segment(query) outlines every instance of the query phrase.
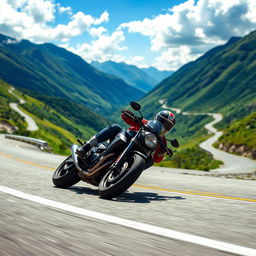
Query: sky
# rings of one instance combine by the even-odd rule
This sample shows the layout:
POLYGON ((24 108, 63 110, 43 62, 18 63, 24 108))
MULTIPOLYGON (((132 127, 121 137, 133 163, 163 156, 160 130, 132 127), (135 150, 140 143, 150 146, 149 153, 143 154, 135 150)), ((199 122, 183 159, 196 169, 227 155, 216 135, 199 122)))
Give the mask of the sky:
POLYGON ((53 43, 77 54, 89 63, 93 61, 104 62, 109 60, 117 62, 123 62, 141 67, 154 67, 160 70, 170 70, 174 71, 188 62, 196 59, 210 49, 218 45, 223 44, 232 36, 243 36, 256 29, 256 0, 75 0, 71 1, 65 0, 0 0, 0 33, 7 35, 17 40, 8 43, 15 43, 22 39, 26 39, 38 44, 49 42, 53 43))

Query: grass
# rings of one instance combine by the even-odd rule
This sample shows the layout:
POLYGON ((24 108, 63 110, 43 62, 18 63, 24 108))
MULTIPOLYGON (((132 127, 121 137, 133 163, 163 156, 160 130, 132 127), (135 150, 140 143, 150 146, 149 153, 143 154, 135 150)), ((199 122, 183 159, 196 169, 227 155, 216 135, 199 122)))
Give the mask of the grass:
POLYGON ((11 86, 0 80, 0 120, 6 122, 15 128, 15 134, 37 138, 47 141, 50 147, 50 152, 66 155, 70 153, 69 149, 72 143, 75 143, 77 135, 79 135, 81 139, 87 139, 96 132, 94 129, 72 123, 71 121, 40 101, 16 90, 15 89, 15 94, 26 101, 26 103, 18 106, 22 111, 33 118, 39 127, 39 130, 31 132, 26 130, 27 124, 22 116, 21 116, 15 111, 10 108, 9 103, 12 102, 18 102, 17 98, 8 92, 11 86))
MULTIPOLYGON (((255 159, 256 159, 256 112, 253 113, 241 119, 232 122, 229 127, 228 127, 223 131, 223 135, 220 137, 218 142, 213 145, 217 147, 218 147, 222 144, 228 148, 232 146, 239 147, 243 146, 244 150, 245 151, 250 152, 251 157, 255 159)), ((236 151, 232 152, 238 154, 239 151, 236 151)), ((243 153, 241 150, 240 154, 243 153)))
POLYGON ((196 137, 185 144, 181 145, 179 149, 174 151, 174 154, 171 159, 169 156, 166 156, 163 161, 157 164, 156 165, 156 166, 173 168, 192 169, 196 170, 209 171, 209 170, 219 168, 223 163, 222 161, 216 160, 213 158, 212 154, 202 149, 198 146, 201 142, 212 136, 208 135, 203 135, 205 136, 200 136, 196 137))
POLYGON ((5 81, 0 80, 0 121, 3 121, 10 125, 15 129, 15 128, 18 130, 22 132, 26 130, 26 122, 25 122, 23 117, 19 115, 16 111, 12 110, 9 105, 10 102, 18 102, 18 99, 7 91, 11 88, 7 83, 3 82, 5 81))
POLYGON ((82 136, 86 135, 86 139, 87 138, 96 132, 92 129, 89 129, 89 132, 86 132, 85 128, 77 127, 63 116, 59 114, 55 111, 49 108, 45 109, 45 105, 41 102, 28 96, 26 98, 26 104, 22 105, 21 110, 32 117, 35 121, 39 127, 39 130, 32 132, 30 132, 30 136, 45 140, 48 142, 51 151, 57 154, 61 154, 66 155, 70 153, 70 146, 76 142, 76 134, 82 136), (68 130, 64 128, 70 129, 68 130), (30 112, 26 111, 29 110, 30 112))

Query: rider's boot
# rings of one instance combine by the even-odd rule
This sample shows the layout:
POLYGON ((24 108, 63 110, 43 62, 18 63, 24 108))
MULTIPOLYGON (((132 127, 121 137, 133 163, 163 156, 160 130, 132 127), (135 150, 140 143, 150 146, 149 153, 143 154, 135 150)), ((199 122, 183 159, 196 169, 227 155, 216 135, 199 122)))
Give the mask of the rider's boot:
POLYGON ((84 160, 86 157, 86 153, 89 152, 89 151, 92 147, 96 146, 98 142, 96 137, 94 135, 89 141, 80 147, 76 150, 76 154, 80 157, 80 159, 84 160))

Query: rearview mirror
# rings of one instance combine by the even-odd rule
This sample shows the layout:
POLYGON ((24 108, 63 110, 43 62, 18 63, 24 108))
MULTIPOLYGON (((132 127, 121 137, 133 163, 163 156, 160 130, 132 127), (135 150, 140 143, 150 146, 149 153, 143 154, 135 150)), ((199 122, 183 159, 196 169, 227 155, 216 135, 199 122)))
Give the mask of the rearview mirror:
POLYGON ((177 139, 172 139, 171 141, 171 145, 176 148, 180 147, 179 146, 179 143, 177 139))
POLYGON ((140 111, 141 107, 141 105, 139 103, 135 102, 130 102, 131 107, 136 111, 140 111))

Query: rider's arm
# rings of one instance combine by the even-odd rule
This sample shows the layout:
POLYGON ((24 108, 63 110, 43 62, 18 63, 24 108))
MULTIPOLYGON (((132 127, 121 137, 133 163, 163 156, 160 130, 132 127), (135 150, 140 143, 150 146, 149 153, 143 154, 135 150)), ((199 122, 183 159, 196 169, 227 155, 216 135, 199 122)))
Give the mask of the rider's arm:
MULTIPOLYGON (((128 110, 124 110, 123 112, 122 110, 122 119, 129 125, 135 127, 140 127, 140 122, 139 124, 138 118, 137 120, 133 112, 128 110)), ((148 121, 146 119, 142 119, 142 121, 145 125, 148 121)))
MULTIPOLYGON (((165 153, 166 152, 162 149, 161 148, 159 144, 158 144, 157 148, 154 154, 153 155, 153 159, 155 163, 158 163, 162 161, 164 157, 165 153)), ((162 144, 163 142, 166 146, 167 144, 167 142, 165 136, 163 136, 162 139, 162 144)))

